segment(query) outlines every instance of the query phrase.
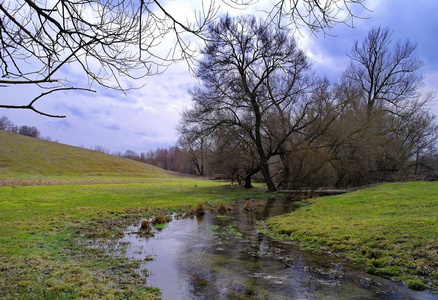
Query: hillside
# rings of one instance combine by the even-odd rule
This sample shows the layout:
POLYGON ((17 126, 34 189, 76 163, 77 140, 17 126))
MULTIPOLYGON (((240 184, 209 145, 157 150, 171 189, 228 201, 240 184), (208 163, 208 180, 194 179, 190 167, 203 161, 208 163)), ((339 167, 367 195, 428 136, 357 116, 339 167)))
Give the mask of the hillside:
POLYGON ((122 236, 125 228, 157 215, 178 211, 182 213, 202 203, 227 203, 233 200, 266 196, 263 190, 252 190, 221 188, 223 183, 187 176, 183 176, 141 163, 92 151, 31 138, 0 131, 0 299, 93 299, 97 298, 120 299, 159 299, 159 290, 146 286, 146 276, 139 276, 140 261, 126 259, 118 255, 110 255, 105 251, 90 246, 89 241, 95 238, 104 240, 122 236))
POLYGON ((105 154, 95 151, 61 144, 28 137, 3 131, 0 131, 0 180, 23 179, 58 179, 94 177, 105 178, 105 177, 118 178, 125 180, 132 178, 152 179, 169 177, 173 177, 174 173, 146 164, 115 156, 105 154))

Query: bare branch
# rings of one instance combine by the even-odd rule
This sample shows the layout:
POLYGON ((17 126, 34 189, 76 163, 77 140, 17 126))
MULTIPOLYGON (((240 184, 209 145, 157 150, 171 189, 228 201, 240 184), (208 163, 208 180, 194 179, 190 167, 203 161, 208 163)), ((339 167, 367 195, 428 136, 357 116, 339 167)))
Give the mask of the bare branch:
POLYGON ((41 115, 49 117, 58 118, 64 118, 67 116, 61 115, 56 115, 45 113, 39 110, 34 107, 35 102, 42 98, 43 97, 55 92, 71 90, 78 90, 90 92, 94 92, 95 93, 96 91, 89 89, 71 87, 67 87, 65 88, 59 88, 53 89, 47 92, 42 93, 38 96, 33 99, 29 104, 25 105, 8 105, 0 104, 0 108, 13 109, 26 109, 31 110, 41 115))
MULTIPOLYGON (((187 61, 189 69, 194 67, 199 53, 198 44, 208 40, 207 30, 214 22, 219 12, 221 3, 226 5, 228 9, 243 9, 258 3, 254 0, 201 1, 191 17, 180 21, 163 1, 155 0, 65 0, 51 1, 18 0, 14 1, 1 1, 0 6, 0 87, 30 84, 45 90, 55 89, 65 86, 68 79, 56 78, 67 65, 78 67, 88 82, 74 82, 78 86, 85 86, 89 88, 94 84, 124 92, 130 89, 144 86, 123 85, 122 77, 134 80, 162 73, 173 63, 180 61, 187 61)), ((266 17, 265 24, 275 24, 280 28, 288 25, 309 27, 313 31, 329 29, 337 23, 347 23, 355 17, 352 8, 356 6, 362 7, 365 0, 327 0, 324 5, 315 0, 301 0, 287 1, 281 0, 274 4, 266 17)))

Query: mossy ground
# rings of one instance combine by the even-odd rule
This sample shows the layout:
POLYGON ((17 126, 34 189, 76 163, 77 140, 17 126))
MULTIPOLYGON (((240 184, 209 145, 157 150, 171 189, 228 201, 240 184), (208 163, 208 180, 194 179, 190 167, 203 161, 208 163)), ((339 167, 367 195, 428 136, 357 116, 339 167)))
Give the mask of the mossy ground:
POLYGON ((338 255, 358 264, 362 264, 369 273, 391 278, 405 282, 412 288, 438 290, 438 182, 410 182, 385 184, 338 196, 310 199, 309 204, 290 214, 276 217, 268 220, 267 224, 273 233, 279 238, 295 241, 305 250, 325 253, 329 252, 338 255))

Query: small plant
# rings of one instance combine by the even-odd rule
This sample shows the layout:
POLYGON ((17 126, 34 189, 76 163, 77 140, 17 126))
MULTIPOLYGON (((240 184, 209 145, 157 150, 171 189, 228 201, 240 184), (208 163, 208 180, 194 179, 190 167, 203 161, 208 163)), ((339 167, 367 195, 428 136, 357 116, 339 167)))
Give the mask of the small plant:
POLYGON ((260 203, 255 202, 255 200, 254 199, 250 199, 246 201, 246 202, 242 208, 244 211, 248 211, 247 212, 256 210, 263 206, 263 204, 259 202, 260 203))
POLYGON ((158 214, 152 219, 151 223, 154 225, 160 224, 164 224, 170 222, 172 219, 172 217, 168 215, 158 214))
POLYGON ((420 279, 416 278, 415 279, 411 279, 406 281, 407 286, 412 289, 415 290, 423 290, 427 289, 427 285, 420 279))
POLYGON ((201 216, 205 215, 206 211, 205 213, 205 208, 203 204, 201 203, 199 203, 197 207, 195 209, 195 215, 197 216, 201 216))
POLYGON ((220 204, 219 202, 217 209, 219 213, 223 214, 229 211, 231 211, 231 208, 226 204, 222 202, 220 204))
POLYGON ((143 220, 141 223, 140 230, 151 230, 152 228, 152 227, 149 221, 147 220, 143 220))
POLYGON ((156 229, 160 231, 161 230, 163 229, 168 225, 164 223, 160 224, 162 223, 158 224, 155 224, 154 227, 156 229))
POLYGON ((195 208, 192 207, 188 209, 184 215, 184 217, 191 217, 191 218, 195 216, 196 212, 195 213, 195 208))
POLYGON ((139 234, 143 236, 150 236, 148 237, 154 236, 153 231, 153 229, 151 224, 148 220, 144 220, 141 222, 139 234))

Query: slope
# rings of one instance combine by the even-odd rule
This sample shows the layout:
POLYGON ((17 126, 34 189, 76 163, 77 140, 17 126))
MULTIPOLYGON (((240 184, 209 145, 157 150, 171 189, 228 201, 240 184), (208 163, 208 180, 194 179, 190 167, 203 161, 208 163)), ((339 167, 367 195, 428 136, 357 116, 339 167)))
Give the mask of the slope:
POLYGON ((144 179, 149 178, 154 179, 158 178, 173 177, 175 174, 150 165, 119 157, 102 153, 95 151, 42 140, 3 131, 0 131, 0 180, 23 179, 50 179, 52 180, 80 178, 84 179, 97 178, 103 179, 113 178, 117 178, 125 180, 136 178, 140 178, 144 179))

